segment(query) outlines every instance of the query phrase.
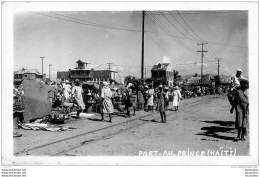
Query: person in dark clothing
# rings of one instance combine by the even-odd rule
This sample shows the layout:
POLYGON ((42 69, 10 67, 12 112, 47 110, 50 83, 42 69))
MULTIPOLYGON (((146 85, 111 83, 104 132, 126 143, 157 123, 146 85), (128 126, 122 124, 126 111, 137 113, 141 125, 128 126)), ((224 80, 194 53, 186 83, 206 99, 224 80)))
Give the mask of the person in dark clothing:
POLYGON ((160 112, 161 120, 162 123, 166 123, 166 103, 167 101, 166 94, 163 90, 163 88, 161 84, 159 87, 159 90, 157 94, 157 111, 160 112))
POLYGON ((244 136, 246 135, 246 131, 248 126, 248 116, 249 108, 248 89, 248 80, 241 80, 240 82, 240 86, 236 86, 235 94, 234 98, 232 102, 232 107, 230 111, 230 113, 233 113, 234 108, 236 111, 236 115, 235 126, 238 132, 238 134, 234 141, 239 141, 239 140, 243 141, 245 140, 244 136))

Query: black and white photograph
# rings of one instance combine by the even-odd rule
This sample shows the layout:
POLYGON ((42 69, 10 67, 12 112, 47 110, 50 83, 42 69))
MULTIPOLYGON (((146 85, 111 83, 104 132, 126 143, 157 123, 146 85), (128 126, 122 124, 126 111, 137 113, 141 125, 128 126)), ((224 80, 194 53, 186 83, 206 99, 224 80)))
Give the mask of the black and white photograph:
POLYGON ((6 164, 21 165, 194 165, 258 165, 258 159, 258 40, 258 2, 207 2, 201 7, 202 2, 179 3, 177 2, 141 4, 122 3, 117 6, 112 3, 102 3, 101 7, 93 2, 60 4, 52 2, 6 3, 2 4, 2 54, 2 159, 6 164))

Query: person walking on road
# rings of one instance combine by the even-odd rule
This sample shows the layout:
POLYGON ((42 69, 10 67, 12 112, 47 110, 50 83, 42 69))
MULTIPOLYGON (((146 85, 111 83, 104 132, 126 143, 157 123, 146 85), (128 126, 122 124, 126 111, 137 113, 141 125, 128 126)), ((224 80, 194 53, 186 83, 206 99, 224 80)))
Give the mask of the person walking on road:
POLYGON ((75 100, 77 104, 79 107, 79 109, 77 111, 77 117, 79 117, 80 113, 85 109, 85 105, 84 103, 82 94, 83 92, 82 88, 80 86, 79 81, 76 80, 74 83, 74 85, 72 89, 72 96, 75 100))
POLYGON ((173 103, 174 111, 178 111, 179 103, 182 98, 180 91, 178 87, 179 86, 175 86, 174 88, 173 97, 173 103))
POLYGON ((236 94, 231 108, 230 113, 234 113, 233 112, 234 107, 236 111, 236 115, 235 126, 238 132, 238 134, 234 141, 240 141, 238 140, 244 141, 245 139, 244 137, 246 134, 247 129, 248 125, 248 118, 249 108, 248 89, 248 80, 240 80, 240 86, 236 86, 236 94))
POLYGON ((166 114, 165 112, 167 108, 166 105, 167 100, 166 95, 166 94, 163 90, 163 88, 161 84, 159 87, 159 90, 157 94, 157 111, 160 112, 161 120, 162 123, 166 123, 166 114))
POLYGON ((144 98, 143 93, 144 89, 140 81, 139 84, 137 87, 137 109, 138 111, 142 109, 143 109, 144 103, 144 98))
POLYGON ((148 101, 147 99, 148 112, 151 111, 153 111, 154 101, 154 90, 152 85, 150 85, 150 89, 148 91, 148 101))
POLYGON ((108 114, 109 116, 109 120, 108 122, 112 123, 112 119, 111 115, 114 111, 114 108, 111 100, 112 96, 112 93, 109 87, 108 88, 108 84, 107 82, 103 82, 103 87, 101 91, 101 98, 103 99, 102 102, 102 107, 103 109, 101 111, 101 119, 102 117, 101 121, 105 120, 104 119, 104 114, 108 114))

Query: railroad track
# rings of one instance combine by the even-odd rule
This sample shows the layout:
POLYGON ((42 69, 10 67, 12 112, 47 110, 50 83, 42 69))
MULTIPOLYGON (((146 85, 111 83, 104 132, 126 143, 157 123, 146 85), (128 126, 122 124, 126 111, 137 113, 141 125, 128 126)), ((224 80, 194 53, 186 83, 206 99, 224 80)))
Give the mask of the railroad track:
MULTIPOLYGON (((98 141, 108 139, 119 134, 124 132, 141 126, 152 121, 156 121, 160 120, 159 114, 152 113, 140 117, 134 118, 130 118, 129 120, 91 131, 85 132, 80 134, 65 138, 55 141, 42 145, 37 146, 30 148, 14 153, 14 155, 39 155, 54 156, 67 155, 68 152, 91 143, 94 143, 98 141), (142 120, 149 117, 150 120, 142 120)), ((184 110, 189 108, 201 101, 206 101, 211 97, 202 97, 205 99, 197 99, 185 104, 185 100, 183 101, 181 109, 184 110)), ((167 118, 172 115, 177 113, 174 112, 167 112, 167 118)))

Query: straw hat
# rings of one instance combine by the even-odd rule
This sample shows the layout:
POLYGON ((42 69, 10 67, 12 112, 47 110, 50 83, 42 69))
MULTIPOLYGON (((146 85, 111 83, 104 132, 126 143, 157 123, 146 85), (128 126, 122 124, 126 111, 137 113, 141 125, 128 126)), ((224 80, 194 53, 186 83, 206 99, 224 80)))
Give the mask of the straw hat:
POLYGON ((108 82, 105 82, 104 80, 103 84, 104 86, 108 86, 108 82))

